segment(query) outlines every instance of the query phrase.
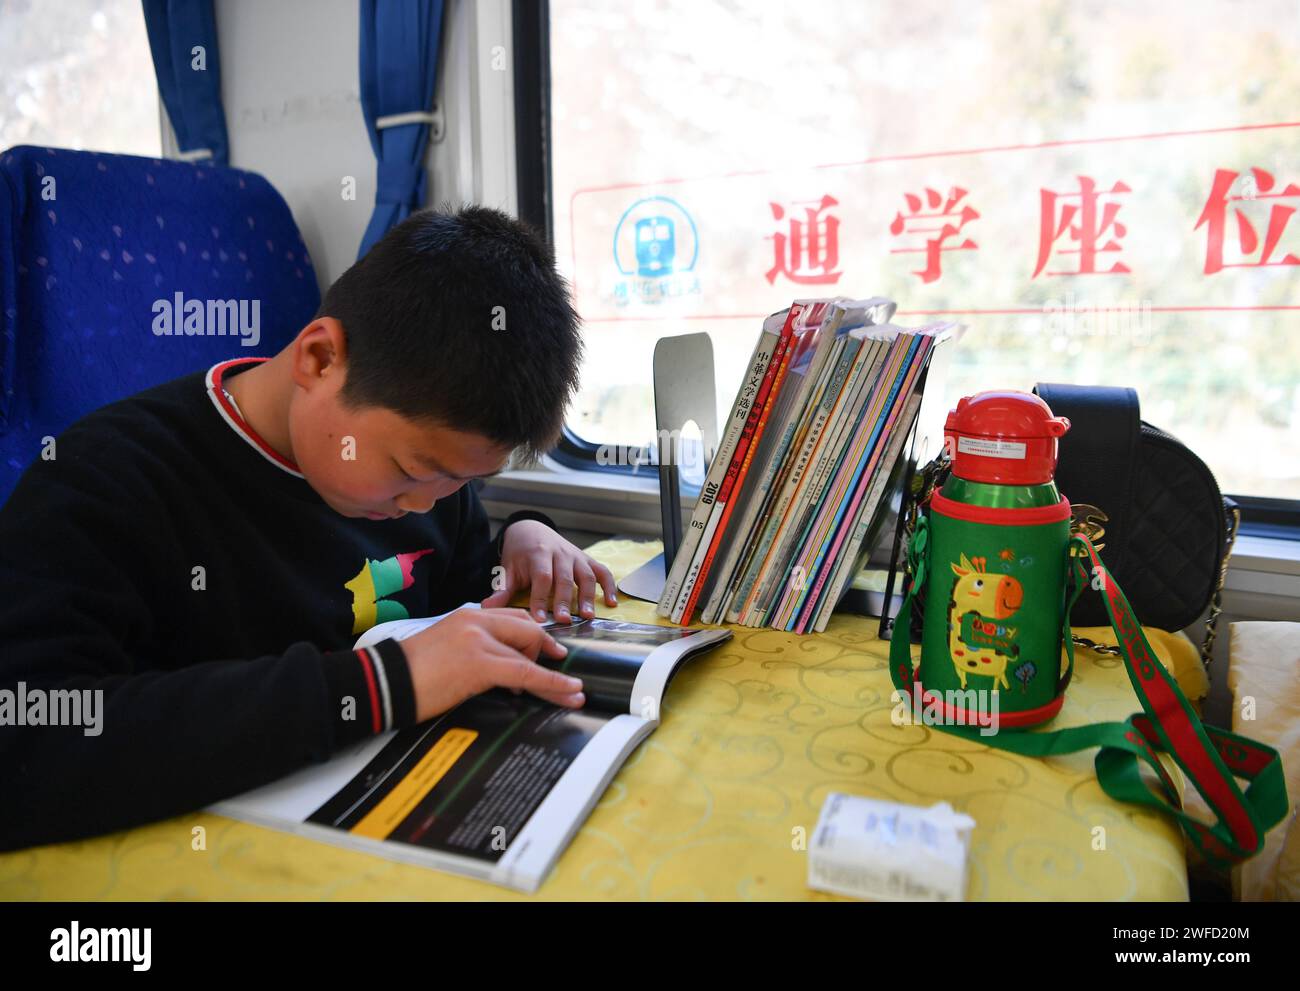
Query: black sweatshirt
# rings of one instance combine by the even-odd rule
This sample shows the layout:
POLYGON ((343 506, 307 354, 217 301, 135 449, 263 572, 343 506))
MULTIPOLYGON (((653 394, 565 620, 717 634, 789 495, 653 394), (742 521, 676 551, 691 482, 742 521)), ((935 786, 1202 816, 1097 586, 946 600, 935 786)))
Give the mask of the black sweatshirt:
POLYGON ((430 512, 381 521, 345 518, 328 507, 297 472, 253 435, 216 381, 250 367, 247 358, 167 383, 87 415, 57 439, 53 460, 36 460, 0 511, 0 850, 80 838, 187 812, 276 779, 367 735, 415 722, 414 691, 401 646, 391 639, 363 652, 350 648, 360 632, 381 621, 437 614, 489 595, 505 526, 532 513, 515 514, 491 541, 488 520, 471 484, 437 503, 430 512), (50 725, 56 690, 102 692, 97 726, 81 725, 50 725))

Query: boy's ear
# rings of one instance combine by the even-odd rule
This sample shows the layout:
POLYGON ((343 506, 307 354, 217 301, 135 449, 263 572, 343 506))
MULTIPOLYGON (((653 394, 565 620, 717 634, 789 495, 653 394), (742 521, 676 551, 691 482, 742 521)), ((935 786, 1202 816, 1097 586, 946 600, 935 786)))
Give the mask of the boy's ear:
POLYGON ((343 325, 335 318, 326 316, 317 318, 303 328, 291 346, 294 353, 293 367, 295 383, 304 388, 310 388, 327 376, 345 374, 347 354, 347 340, 343 325))

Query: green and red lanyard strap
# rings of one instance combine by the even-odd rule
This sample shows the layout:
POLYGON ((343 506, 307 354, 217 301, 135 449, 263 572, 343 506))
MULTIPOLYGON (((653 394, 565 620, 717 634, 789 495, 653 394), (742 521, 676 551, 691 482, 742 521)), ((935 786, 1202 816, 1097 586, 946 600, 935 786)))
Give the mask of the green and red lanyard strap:
MULTIPOLYGON (((1261 851, 1267 831, 1289 813, 1283 769, 1278 751, 1239 735, 1202 724, 1172 677, 1154 653, 1119 586, 1106 569, 1088 538, 1077 534, 1069 542, 1076 584, 1070 606, 1087 584, 1101 592, 1131 681, 1143 709, 1123 722, 1100 723, 1052 731, 1006 731, 983 737, 975 726, 940 724, 943 730, 1001 750, 1032 757, 1046 757, 1101 747, 1094 761, 1098 780, 1109 797, 1172 814, 1195 846, 1215 866, 1231 866, 1261 851), (1218 819, 1208 826, 1184 812, 1177 788, 1156 753, 1169 753, 1218 819), (1139 761, 1151 768, 1159 780, 1159 793, 1144 782, 1139 761), (1251 782, 1243 793, 1237 777, 1251 782)), ((910 700, 915 677, 909 635, 914 594, 925 584, 928 519, 921 515, 907 550, 914 577, 896 619, 891 640, 890 665, 894 686, 910 700)), ((1066 605, 1064 637, 1070 663, 1057 691, 1063 691, 1073 671, 1074 655, 1066 605)))

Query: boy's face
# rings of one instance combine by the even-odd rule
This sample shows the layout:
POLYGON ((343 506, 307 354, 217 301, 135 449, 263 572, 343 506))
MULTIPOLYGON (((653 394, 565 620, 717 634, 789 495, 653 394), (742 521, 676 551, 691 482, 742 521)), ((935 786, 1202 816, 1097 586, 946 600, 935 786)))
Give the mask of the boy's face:
POLYGON ((314 380, 310 389, 296 389, 289 408, 289 433, 296 463, 310 485, 331 508, 345 516, 382 519, 429 511, 437 500, 453 494, 470 479, 495 474, 504 468, 511 451, 486 437, 445 426, 413 421, 383 407, 349 408, 342 403, 340 395, 346 368, 336 364, 328 373, 314 380))

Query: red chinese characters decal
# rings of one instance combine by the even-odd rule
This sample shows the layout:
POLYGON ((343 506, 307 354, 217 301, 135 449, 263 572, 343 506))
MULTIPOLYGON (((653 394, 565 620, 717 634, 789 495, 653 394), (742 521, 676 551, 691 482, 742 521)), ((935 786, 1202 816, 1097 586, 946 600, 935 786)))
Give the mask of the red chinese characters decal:
POLYGON ((1253 168, 1242 180, 1240 195, 1230 195, 1239 175, 1236 171, 1220 169, 1216 170, 1211 192, 1193 230, 1207 227, 1207 243, 1204 275, 1214 274, 1231 267, 1259 267, 1300 264, 1296 254, 1286 253, 1280 261, 1271 260, 1296 206, 1275 202, 1271 207, 1262 246, 1255 226, 1240 206, 1232 207, 1240 253, 1248 258, 1258 253, 1257 259, 1243 262, 1224 263, 1224 242, 1228 225, 1229 205, 1235 202, 1300 198, 1300 188, 1291 182, 1280 192, 1272 192, 1276 182, 1271 174, 1259 168, 1253 168))
POLYGON ((941 251, 976 250, 979 246, 967 236, 960 244, 945 245, 945 241, 958 237, 964 226, 980 216, 968 203, 957 210, 968 191, 957 186, 953 188, 946 199, 937 191, 927 187, 924 192, 925 203, 919 195, 908 193, 903 195, 909 210, 908 214, 897 213, 888 230, 896 237, 906 234, 938 235, 926 238, 925 247, 891 248, 891 253, 924 252, 926 257, 925 269, 912 272, 925 283, 937 281, 941 275, 941 251))
MULTIPOLYGON (((770 285, 774 283, 778 275, 800 285, 829 285, 837 283, 842 274, 839 269, 838 236, 840 221, 831 211, 839 202, 828 194, 819 200, 805 205, 802 215, 791 209, 786 230, 779 230, 768 238, 773 242, 774 263, 765 276, 770 285)), ((787 210, 778 203, 769 202, 772 215, 777 222, 787 219, 787 210)))
POLYGON ((1118 242, 1126 235, 1126 227, 1115 218, 1122 204, 1113 198, 1131 191, 1124 182, 1116 181, 1109 191, 1098 192, 1095 180, 1087 176, 1078 176, 1080 191, 1076 193, 1062 193, 1046 189, 1040 189, 1040 216, 1039 249, 1037 262, 1032 278, 1043 272, 1052 254, 1078 255, 1078 267, 1071 271, 1049 271, 1048 275, 1123 274, 1131 271, 1123 262, 1116 260, 1108 270, 1098 270, 1100 255, 1123 250, 1118 242), (1067 235, 1075 247, 1053 247, 1067 235))

